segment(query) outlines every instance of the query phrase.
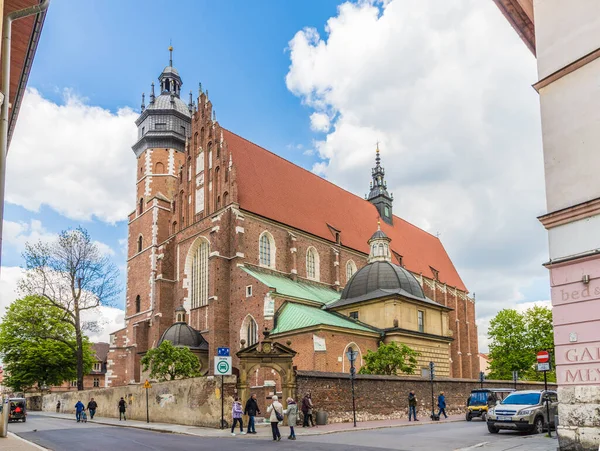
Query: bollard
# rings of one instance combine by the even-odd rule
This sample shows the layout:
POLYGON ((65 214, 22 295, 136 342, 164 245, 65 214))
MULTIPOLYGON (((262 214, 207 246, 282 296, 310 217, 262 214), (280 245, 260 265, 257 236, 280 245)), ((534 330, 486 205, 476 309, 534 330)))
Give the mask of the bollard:
POLYGON ((1 402, 0 407, 0 438, 4 438, 7 437, 8 429, 8 420, 10 408, 9 403, 9 397, 4 398, 0 398, 1 402))

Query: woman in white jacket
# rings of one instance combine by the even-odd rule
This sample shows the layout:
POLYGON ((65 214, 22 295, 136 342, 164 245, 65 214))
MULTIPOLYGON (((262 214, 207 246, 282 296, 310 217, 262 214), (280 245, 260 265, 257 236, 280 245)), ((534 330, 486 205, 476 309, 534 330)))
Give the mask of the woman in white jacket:
POLYGON ((281 435, 278 426, 279 421, 282 421, 283 417, 283 408, 282 403, 278 402, 278 398, 275 394, 272 398, 272 402, 267 409, 267 413, 270 413, 270 420, 272 429, 273 439, 275 441, 281 440, 281 435), (281 420, 277 418, 278 414, 281 420))

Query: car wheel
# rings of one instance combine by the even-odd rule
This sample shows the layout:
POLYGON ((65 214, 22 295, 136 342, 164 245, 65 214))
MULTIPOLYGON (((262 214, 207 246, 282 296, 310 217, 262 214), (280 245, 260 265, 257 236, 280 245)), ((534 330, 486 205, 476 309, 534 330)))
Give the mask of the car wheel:
POLYGON ((486 422, 487 420, 487 412, 483 412, 481 416, 482 421, 486 422))
POLYGON ((489 423, 488 422, 487 427, 489 432, 494 434, 499 432, 499 429, 493 425, 489 423))
POLYGON ((466 421, 471 421, 472 419, 471 412, 467 412, 466 417, 466 421))
POLYGON ((535 420, 532 432, 536 434, 542 434, 544 430, 544 422, 542 417, 537 417, 535 420))
POLYGON ((23 422, 25 423, 26 422, 26 418, 23 418, 23 422))

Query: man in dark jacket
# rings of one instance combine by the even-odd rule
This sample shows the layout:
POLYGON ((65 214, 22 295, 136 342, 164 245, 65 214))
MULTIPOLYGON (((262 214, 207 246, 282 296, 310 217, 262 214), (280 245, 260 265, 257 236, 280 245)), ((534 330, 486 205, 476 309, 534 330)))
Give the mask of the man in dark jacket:
POLYGON ((411 421, 411 417, 414 418, 414 421, 419 421, 417 418, 416 411, 417 403, 417 399, 415 395, 414 390, 411 390, 408 397, 409 411, 409 421, 411 421))
POLYGON ((120 402, 119 400, 118 406, 120 417, 120 422, 122 419, 126 421, 126 403, 123 397, 121 397, 120 402))
POLYGON ((90 419, 93 419, 97 408, 97 404, 94 399, 95 398, 91 398, 91 399, 88 403, 87 408, 90 414, 90 419))
POLYGON ((439 408, 438 417, 441 417, 442 412, 444 416, 447 419, 447 415, 445 411, 446 405, 445 397, 443 391, 439 393, 438 400, 438 406, 439 408))
POLYGON ((245 406, 244 414, 249 416, 249 419, 247 433, 250 434, 256 434, 255 427, 255 416, 261 413, 257 402, 257 398, 256 394, 252 394, 248 400, 245 406))

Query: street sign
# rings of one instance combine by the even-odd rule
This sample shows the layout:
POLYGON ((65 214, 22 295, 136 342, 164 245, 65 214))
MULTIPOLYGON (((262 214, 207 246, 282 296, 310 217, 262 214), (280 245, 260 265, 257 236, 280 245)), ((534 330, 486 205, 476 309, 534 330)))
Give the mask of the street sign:
POLYGON ((223 376, 232 374, 232 362, 230 356, 214 356, 214 374, 223 376))
POLYGON ((546 351, 539 351, 537 354, 536 358, 538 363, 544 363, 549 362, 550 358, 550 356, 548 352, 546 351))
POLYGON ((518 371, 512 371, 512 377, 513 381, 517 381, 518 379, 518 371))
POLYGON ((545 362, 543 363, 538 363, 537 366, 537 371, 550 371, 550 364, 549 362, 545 362))
POLYGON ((226 347, 218 347, 217 351, 217 355, 220 356, 230 356, 230 348, 226 347))
POLYGON ((150 389, 152 387, 149 381, 147 380, 146 380, 143 386, 144 389, 150 389))

